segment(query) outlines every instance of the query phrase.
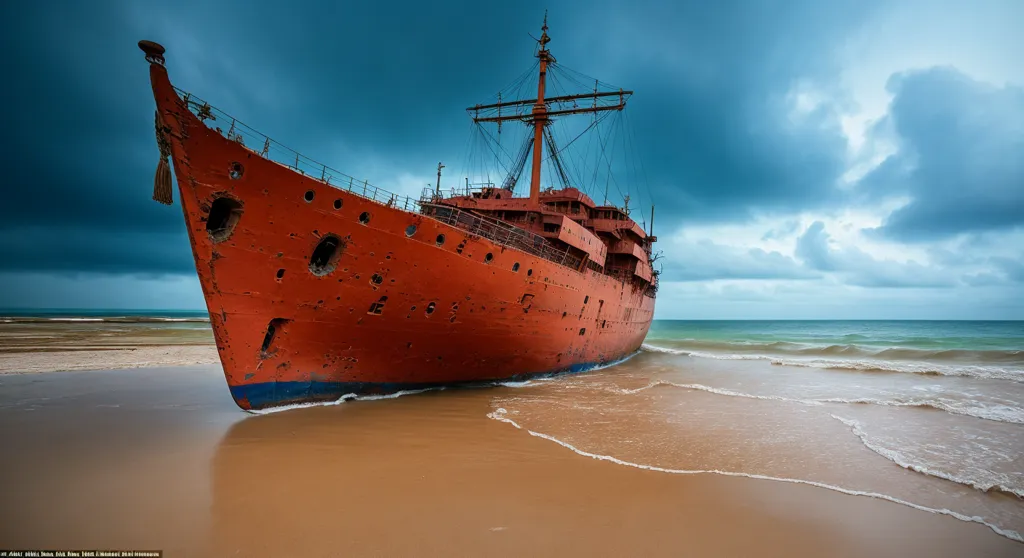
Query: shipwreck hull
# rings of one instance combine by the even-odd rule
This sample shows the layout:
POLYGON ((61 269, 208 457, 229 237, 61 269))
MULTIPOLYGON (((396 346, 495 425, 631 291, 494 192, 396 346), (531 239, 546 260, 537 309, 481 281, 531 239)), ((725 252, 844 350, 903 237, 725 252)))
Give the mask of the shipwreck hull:
POLYGON ((234 400, 243 410, 333 399, 351 393, 384 393, 445 384, 519 379, 535 375, 580 370, 622 359, 638 350, 651 324, 655 299, 628 282, 587 269, 575 269, 502 244, 413 211, 328 184, 323 178, 299 173, 212 129, 194 114, 172 86, 162 64, 151 64, 151 78, 157 103, 158 125, 167 141, 193 253, 224 372, 234 400))

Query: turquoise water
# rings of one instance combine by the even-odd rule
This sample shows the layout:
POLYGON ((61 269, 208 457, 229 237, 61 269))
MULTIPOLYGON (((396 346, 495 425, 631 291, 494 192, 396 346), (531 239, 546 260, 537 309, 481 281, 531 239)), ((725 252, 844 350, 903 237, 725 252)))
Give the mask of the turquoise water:
POLYGON ((107 309, 28 309, 22 308, 8 309, 0 308, 0 318, 39 318, 43 319, 66 318, 84 318, 105 319, 114 318, 183 319, 208 320, 208 312, 204 310, 167 310, 107 309))
POLYGON ((827 368, 873 369, 1024 380, 1024 322, 1016 321, 655 321, 646 340, 647 348, 709 358, 770 360, 775 363, 798 366, 811 364, 827 368))
POLYGON ((1024 351, 1024 322, 1018 321, 691 321, 657 320, 652 326, 648 340, 701 341, 728 344, 770 345, 776 343, 786 343, 821 348, 843 346, 878 348, 904 348, 926 350, 989 350, 1024 351))

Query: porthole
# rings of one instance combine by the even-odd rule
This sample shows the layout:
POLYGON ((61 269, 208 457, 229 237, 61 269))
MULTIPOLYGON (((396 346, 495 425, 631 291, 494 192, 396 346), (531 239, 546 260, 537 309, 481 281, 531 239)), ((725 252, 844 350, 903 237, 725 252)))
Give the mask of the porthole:
POLYGON ((520 266, 521 265, 517 262, 513 264, 512 269, 513 272, 518 272, 520 266))
POLYGON ((343 202, 341 199, 338 199, 334 200, 333 205, 334 209, 338 210, 342 208, 343 204, 343 202))
POLYGON ((443 234, 438 234, 436 238, 436 245, 440 247, 441 246, 445 243, 445 235, 443 234))
POLYGON ((308 203, 308 202, 312 202, 315 196, 315 193, 311 190, 309 190, 305 192, 304 196, 304 200, 308 203))
POLYGON ((488 253, 485 255, 484 262, 486 263, 490 263, 493 259, 493 255, 492 253, 488 253))
POLYGON ((527 274, 528 276, 532 276, 532 269, 528 269, 527 274))
POLYGON ((285 273, 285 269, 282 268, 278 270, 276 274, 277 279, 282 279, 285 273))
POLYGON ((241 164, 237 162, 233 162, 230 167, 229 171, 229 175, 231 179, 236 180, 241 178, 244 172, 244 168, 241 164))
POLYGON ((405 233, 407 237, 411 237, 416 233, 417 229, 416 225, 411 224, 406 228, 405 233))
POLYGON ((431 302, 427 305, 426 310, 426 315, 429 315, 428 316, 434 312, 436 305, 434 302, 431 302))
POLYGON ((370 214, 367 212, 362 212, 359 217, 359 222, 364 225, 368 223, 370 219, 370 214))

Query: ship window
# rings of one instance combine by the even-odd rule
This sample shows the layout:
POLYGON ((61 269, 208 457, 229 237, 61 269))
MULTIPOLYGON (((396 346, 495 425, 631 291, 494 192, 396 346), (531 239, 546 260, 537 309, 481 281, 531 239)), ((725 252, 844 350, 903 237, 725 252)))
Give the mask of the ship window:
POLYGON ((343 203, 342 199, 335 199, 333 203, 334 208, 337 210, 341 209, 343 205, 343 203))
POLYGON ((282 279, 285 273, 285 269, 282 268, 278 270, 276 274, 277 279, 282 279))
POLYGON ((440 247, 441 246, 445 243, 445 235, 443 234, 438 234, 436 238, 436 245, 440 247))
POLYGON ((412 237, 415 233, 417 229, 416 225, 410 225, 406 228, 405 233, 407 237, 412 237))
POLYGON ((527 274, 528 276, 532 276, 532 269, 528 269, 527 274))
POLYGON ((371 282, 374 284, 379 285, 383 282, 383 278, 381 275, 374 273, 371 278, 371 282))
POLYGON ((223 241, 230 237, 242 214, 242 207, 240 203, 232 198, 221 197, 214 200, 210 209, 206 224, 206 228, 211 239, 215 244, 223 241))
POLYGON ((484 259, 485 263, 490 263, 493 259, 493 254, 491 253, 487 253, 484 259))
POLYGON ((579 335, 582 336, 585 334, 586 330, 586 328, 581 328, 579 332, 579 335))
POLYGON ((362 212, 359 217, 359 222, 364 225, 368 223, 370 219, 370 214, 367 212, 362 212))
POLYGON ((387 300, 387 296, 383 296, 376 302, 371 304, 369 309, 368 314, 381 315, 387 300))
POLYGON ((304 199, 307 203, 313 201, 315 194, 312 190, 307 190, 304 195, 304 199))
POLYGON ((434 302, 430 302, 427 306, 426 309, 426 313, 428 316, 434 312, 436 305, 434 302))
POLYGON ((513 264, 512 269, 513 272, 518 272, 520 266, 521 265, 517 262, 513 264))
POLYGON ((237 162, 233 162, 230 167, 229 172, 230 178, 236 180, 241 178, 244 172, 244 168, 241 164, 237 162))
POLYGON ((327 235, 319 242, 313 251, 310 261, 309 266, 310 271, 315 275, 322 276, 329 274, 335 269, 341 253, 339 249, 340 245, 340 240, 335 235, 327 235))

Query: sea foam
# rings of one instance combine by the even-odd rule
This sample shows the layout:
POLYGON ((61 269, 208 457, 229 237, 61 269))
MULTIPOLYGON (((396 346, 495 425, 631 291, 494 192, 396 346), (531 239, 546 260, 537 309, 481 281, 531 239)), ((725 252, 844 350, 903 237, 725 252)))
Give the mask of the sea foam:
POLYGON ((1002 528, 986 521, 983 517, 965 515, 948 509, 927 507, 881 493, 854 490, 815 481, 762 475, 749 473, 715 470, 689 470, 668 468, 627 461, 612 456, 588 452, 553 436, 527 429, 508 417, 508 411, 503 408, 497 408, 486 416, 491 419, 509 424, 520 430, 524 430, 532 436, 553 442, 582 456, 640 469, 671 474, 691 475, 710 474, 809 485, 855 496, 864 496, 887 501, 922 511, 953 517, 961 521, 978 523, 986 526, 997 534, 1018 542, 1024 542, 1024 538, 1016 531, 1002 528))

